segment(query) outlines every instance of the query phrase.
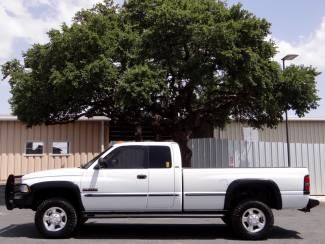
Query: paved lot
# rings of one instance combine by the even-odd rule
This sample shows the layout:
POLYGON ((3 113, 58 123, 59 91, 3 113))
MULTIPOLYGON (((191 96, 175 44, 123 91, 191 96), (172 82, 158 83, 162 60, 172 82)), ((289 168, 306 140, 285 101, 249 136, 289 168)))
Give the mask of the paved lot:
MULTIPOLYGON (((235 243, 239 242, 219 219, 113 219, 111 220, 90 220, 80 231, 75 238, 64 240, 60 240, 60 243, 119 243, 235 243)), ((275 226, 269 239, 263 243, 324 243, 325 237, 325 202, 320 206, 310 213, 305 214, 294 210, 287 210, 275 212, 275 226)), ((54 240, 47 240, 42 238, 37 232, 33 223, 33 212, 28 210, 22 210, 6 211, 3 206, 0 206, 0 243, 15 243, 19 244, 36 243, 54 243, 58 241, 54 240)))

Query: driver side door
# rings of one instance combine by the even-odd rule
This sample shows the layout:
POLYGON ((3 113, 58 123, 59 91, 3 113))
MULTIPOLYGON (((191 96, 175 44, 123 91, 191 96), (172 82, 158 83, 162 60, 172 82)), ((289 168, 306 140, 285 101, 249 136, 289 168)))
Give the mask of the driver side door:
POLYGON ((146 209, 148 194, 148 156, 146 146, 120 146, 115 149, 104 157, 105 164, 104 168, 88 170, 83 179, 82 186, 82 200, 86 211, 102 211, 106 212, 115 211, 123 212, 142 211, 146 209))

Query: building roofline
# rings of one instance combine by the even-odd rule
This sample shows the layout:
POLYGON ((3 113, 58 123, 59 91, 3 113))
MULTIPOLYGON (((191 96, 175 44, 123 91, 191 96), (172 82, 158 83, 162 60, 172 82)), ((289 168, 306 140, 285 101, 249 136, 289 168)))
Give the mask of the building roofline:
MULTIPOLYGON (((324 121, 325 123, 325 117, 309 117, 311 118, 307 117, 302 118, 296 117, 292 117, 290 118, 289 116, 288 121, 297 122, 322 122, 324 121)), ((233 122, 238 122, 240 121, 234 120, 230 120, 233 122)), ((284 118, 282 122, 285 122, 285 118, 284 118)))
MULTIPOLYGON (((85 117, 81 117, 76 121, 109 121, 110 119, 104 116, 96 116, 89 118, 85 117)), ((18 121, 18 120, 17 116, 11 115, 0 115, 0 121, 18 121)))
MULTIPOLYGON (((325 117, 309 117, 311 118, 306 117, 302 118, 294 117, 293 117, 290 118, 289 116, 288 121, 303 122, 309 122, 307 121, 314 122, 320 122, 325 121, 325 117)), ((111 120, 107 117, 103 116, 96 116, 89 118, 82 116, 84 117, 80 117, 77 121, 109 121, 111 120)), ((17 116, 11 115, 0 115, 0 121, 18 121, 18 120, 17 116)), ((284 119, 283 121, 285 121, 284 119)))
MULTIPOLYGON (((316 117, 312 118, 314 117, 309 118, 307 117, 301 118, 295 117, 291 117, 293 118, 288 118, 288 121, 306 122, 310 122, 325 121, 325 117, 318 117, 318 118, 316 117)), ((282 120, 285 121, 285 120, 286 119, 282 120)))

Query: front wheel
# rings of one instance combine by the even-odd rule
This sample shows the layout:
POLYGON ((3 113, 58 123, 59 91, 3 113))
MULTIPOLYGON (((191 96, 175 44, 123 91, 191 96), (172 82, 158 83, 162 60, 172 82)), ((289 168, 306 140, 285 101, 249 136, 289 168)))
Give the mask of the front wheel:
POLYGON ((274 221, 274 217, 271 209, 265 204, 261 202, 257 201, 246 201, 236 206, 233 212, 231 220, 233 229, 236 234, 240 237, 246 239, 253 240, 257 240, 266 239, 273 226, 274 221))
POLYGON ((67 201, 63 199, 53 198, 54 199, 49 199, 42 202, 38 207, 36 211, 35 218, 35 224, 39 232, 44 236, 48 238, 67 238, 71 236, 74 232, 77 226, 78 220, 76 211, 74 207, 67 201))

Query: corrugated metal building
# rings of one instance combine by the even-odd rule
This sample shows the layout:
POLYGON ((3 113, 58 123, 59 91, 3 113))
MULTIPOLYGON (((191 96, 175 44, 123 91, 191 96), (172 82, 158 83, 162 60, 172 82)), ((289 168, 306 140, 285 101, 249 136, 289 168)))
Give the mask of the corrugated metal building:
MULTIPOLYGON (((193 156, 192 163, 194 167, 205 167, 198 158, 206 158, 205 163, 222 167, 289 167, 285 121, 281 123, 274 129, 265 128, 262 130, 257 130, 248 126, 236 122, 232 122, 223 129, 214 129, 214 135, 215 139, 210 139, 216 145, 216 149, 211 148, 207 149, 211 143, 209 140, 205 139, 192 142, 193 156), (217 157, 219 160, 210 160, 217 157)), ((289 119, 288 123, 289 139, 290 161, 290 167, 308 167, 311 177, 311 193, 314 195, 325 195, 325 118, 304 118, 300 119, 289 119)))
MULTIPOLYGON (((261 130, 257 130, 245 125, 238 122, 232 122, 223 129, 216 128, 214 131, 214 137, 219 139, 240 140, 246 140, 253 141, 255 140, 269 142, 286 142, 286 133, 285 122, 280 123, 277 127, 273 129, 265 128, 261 130)), ((288 120, 289 134, 289 142, 296 143, 314 143, 321 144, 325 143, 325 118, 292 118, 288 120)))
POLYGON ((83 118, 74 123, 45 126, 45 125, 28 128, 14 116, 0 116, 0 183, 4 183, 9 174, 20 175, 35 171, 57 168, 68 167, 78 167, 92 158, 105 148, 108 142, 108 127, 104 125, 107 120, 105 117, 83 118))

